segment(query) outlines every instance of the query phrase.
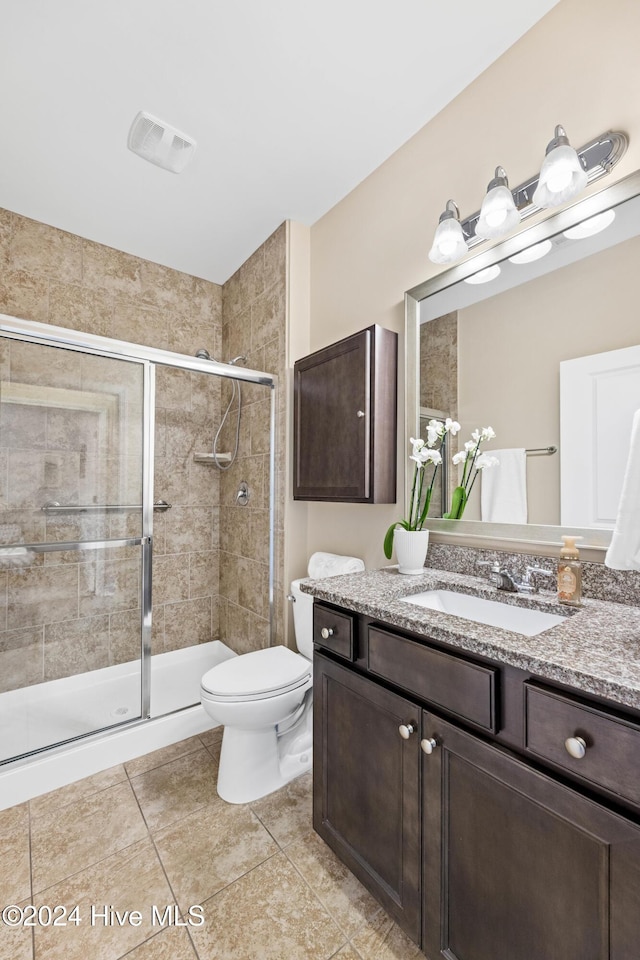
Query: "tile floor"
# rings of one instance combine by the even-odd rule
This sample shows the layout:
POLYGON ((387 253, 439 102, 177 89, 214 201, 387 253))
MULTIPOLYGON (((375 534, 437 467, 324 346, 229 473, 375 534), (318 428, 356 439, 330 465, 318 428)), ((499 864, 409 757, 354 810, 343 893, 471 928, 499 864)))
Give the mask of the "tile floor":
POLYGON ((215 788, 221 733, 217 729, 136 759, 0 813, 0 907, 9 904, 74 908, 79 922, 48 926, 46 911, 34 927, 13 929, 0 923, 0 960, 207 960, 418 960, 423 956, 311 829, 311 775, 302 776, 276 793, 248 805, 228 805, 218 798, 215 788), (186 925, 191 905, 202 905, 204 925, 186 925), (184 925, 162 921, 165 908, 170 906, 184 925))

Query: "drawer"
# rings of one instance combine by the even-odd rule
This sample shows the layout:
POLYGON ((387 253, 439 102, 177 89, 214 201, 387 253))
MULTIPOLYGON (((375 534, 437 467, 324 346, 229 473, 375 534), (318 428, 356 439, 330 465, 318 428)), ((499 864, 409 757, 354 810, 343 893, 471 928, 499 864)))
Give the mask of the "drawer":
POLYGON ((324 606, 316 602, 313 609, 313 640, 316 645, 337 655, 346 660, 351 661, 355 660, 354 635, 354 618, 349 615, 324 606))
POLYGON ((525 744, 528 751, 563 768, 591 783, 616 794, 636 804, 640 804, 640 726, 617 717, 601 709, 587 705, 562 694, 525 683, 525 744), (584 743, 584 757, 571 756, 568 748, 581 748, 581 744, 565 744, 569 738, 581 738, 584 743))
POLYGON ((497 669, 478 664, 375 627, 370 627, 368 638, 368 668, 370 672, 419 697, 434 706, 439 706, 460 718, 492 732, 497 732, 496 709, 496 685, 497 669))

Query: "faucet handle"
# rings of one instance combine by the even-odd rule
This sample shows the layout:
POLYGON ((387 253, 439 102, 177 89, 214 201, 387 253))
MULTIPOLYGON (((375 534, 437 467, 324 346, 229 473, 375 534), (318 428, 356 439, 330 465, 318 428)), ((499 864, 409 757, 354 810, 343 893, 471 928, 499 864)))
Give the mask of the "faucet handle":
POLYGON ((537 566, 527 566, 523 582, 524 584, 533 586, 533 582, 532 577, 535 575, 543 575, 549 577, 555 576, 554 571, 537 566))

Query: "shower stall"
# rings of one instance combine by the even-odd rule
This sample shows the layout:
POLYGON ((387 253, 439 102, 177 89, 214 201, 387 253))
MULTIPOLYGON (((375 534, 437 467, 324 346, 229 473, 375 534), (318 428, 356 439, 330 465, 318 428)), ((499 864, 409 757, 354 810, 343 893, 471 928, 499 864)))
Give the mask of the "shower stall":
MULTIPOLYGON (((0 808, 24 797, 8 790, 18 774, 51 767, 55 757, 72 766, 79 747, 100 769, 119 760, 110 745, 131 731, 122 759, 175 740, 207 727, 199 702, 200 677, 211 665, 235 654, 223 641, 228 613, 221 598, 220 530, 245 530, 260 538, 260 611, 269 643, 273 637, 275 430, 275 376, 205 358, 188 356, 0 315, 0 597, 0 808), (239 389, 241 381, 262 422, 268 435, 259 445, 261 456, 247 459, 248 475, 230 504, 221 502, 218 458, 211 455, 227 383, 239 389)), ((77 777, 57 765, 53 780, 37 783, 40 792, 77 777)))

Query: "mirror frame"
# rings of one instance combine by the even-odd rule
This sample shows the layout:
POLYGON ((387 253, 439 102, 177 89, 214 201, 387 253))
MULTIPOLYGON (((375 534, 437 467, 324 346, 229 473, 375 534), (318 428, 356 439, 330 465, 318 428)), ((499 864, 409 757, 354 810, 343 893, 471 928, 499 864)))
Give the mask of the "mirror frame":
MULTIPOLYGON (((479 271, 501 261, 574 225, 640 194, 640 169, 604 189, 572 204, 509 237, 486 250, 470 257, 409 290, 405 294, 405 437, 418 436, 419 422, 418 393, 420 359, 418 345, 420 303, 427 297, 450 287, 479 271)), ((562 533, 573 533, 583 537, 580 554, 584 559, 602 562, 612 534, 612 530, 527 524, 503 524, 480 521, 429 519, 426 523, 433 541, 457 545, 556 556, 562 533)), ((405 513, 409 507, 411 473, 408 456, 405 460, 405 513)))

